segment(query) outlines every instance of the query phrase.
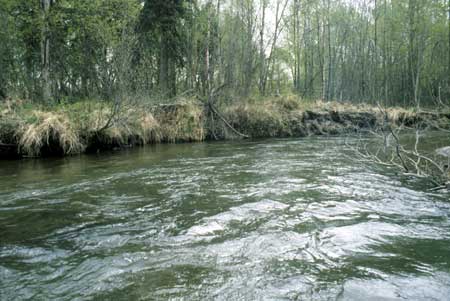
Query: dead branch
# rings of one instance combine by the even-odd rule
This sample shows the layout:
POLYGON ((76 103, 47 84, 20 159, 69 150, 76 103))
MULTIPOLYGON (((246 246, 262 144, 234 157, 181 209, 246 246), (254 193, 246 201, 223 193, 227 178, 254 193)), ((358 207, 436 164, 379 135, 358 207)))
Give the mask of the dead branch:
POLYGON ((420 153, 421 136, 428 130, 437 128, 426 122, 417 124, 415 128, 415 140, 413 145, 409 148, 400 143, 400 136, 403 131, 412 129, 401 124, 394 127, 388 117, 387 110, 379 105, 378 106, 383 116, 383 122, 381 126, 369 132, 371 136, 382 140, 384 142, 377 147, 368 143, 362 143, 361 135, 356 146, 351 148, 362 158, 385 166, 391 166, 403 170, 406 175, 411 175, 417 177, 425 178, 431 182, 436 186, 432 191, 448 188, 450 183, 449 167, 442 164, 426 154, 420 153), (391 137, 394 143, 390 145, 391 137))
POLYGON ((220 120, 222 120, 222 122, 236 134, 241 137, 245 138, 249 138, 249 136, 239 132, 217 111, 212 103, 209 103, 209 107, 211 111, 212 112, 219 117, 220 120))

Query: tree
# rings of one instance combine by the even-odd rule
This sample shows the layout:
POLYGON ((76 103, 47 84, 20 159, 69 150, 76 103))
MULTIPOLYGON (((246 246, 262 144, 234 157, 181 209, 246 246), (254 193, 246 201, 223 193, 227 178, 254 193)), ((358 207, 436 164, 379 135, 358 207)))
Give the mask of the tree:
POLYGON ((118 94, 138 94, 161 99, 172 98, 179 90, 206 95, 215 87, 225 85, 221 93, 230 101, 257 93, 264 95, 276 94, 283 84, 289 84, 292 92, 307 98, 375 103, 381 100, 392 105, 426 105, 449 102, 450 95, 450 0, 421 1, 415 0, 230 0, 224 5, 222 0, 195 1, 179 0, 93 0, 89 1, 53 0, 0 0, 0 69, 0 97, 15 96, 49 103, 63 99, 73 100, 91 98, 116 99, 118 94))
POLYGON ((140 19, 140 31, 144 33, 150 33, 157 36, 159 41, 159 86, 162 93, 167 96, 174 96, 176 93, 176 64, 181 62, 182 58, 182 42, 181 33, 179 27, 179 22, 184 16, 185 11, 184 6, 184 1, 180 0, 145 0, 140 19))
POLYGON ((448 62, 447 77, 447 87, 448 93, 450 96, 450 0, 448 0, 448 22, 447 20, 448 26, 448 62))
POLYGON ((13 23, 11 17, 8 13, 12 4, 10 1, 2 0, 0 2, 0 7, 4 9, 0 9, 0 28, 3 28, 0 31, 0 75, 0 100, 7 97, 11 79, 14 75, 14 56, 12 50, 14 49, 15 43, 14 39, 15 37, 13 29, 11 25, 13 23))
POLYGON ((259 88, 260 94, 264 95, 265 93, 265 75, 266 71, 265 70, 266 66, 265 47, 265 39, 264 41, 265 33, 266 12, 267 6, 267 0, 261 0, 260 2, 261 16, 260 33, 259 50, 259 67, 260 71, 259 78, 259 88))
POLYGON ((50 30, 48 22, 48 17, 53 0, 41 0, 42 17, 41 46, 41 60, 42 66, 41 70, 42 86, 42 97, 44 102, 50 102, 52 96, 51 93, 50 70, 50 36, 49 34, 50 30))

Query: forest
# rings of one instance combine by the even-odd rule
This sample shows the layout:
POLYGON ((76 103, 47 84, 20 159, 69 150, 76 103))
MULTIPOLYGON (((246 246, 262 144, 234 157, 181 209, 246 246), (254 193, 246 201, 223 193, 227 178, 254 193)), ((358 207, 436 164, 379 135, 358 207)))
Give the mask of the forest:
POLYGON ((434 106, 442 103, 447 104, 450 97, 450 1, 444 0, 423 1, 417 0, 214 0, 209 1, 115 0, 70 1, 66 0, 0 0, 0 30, 0 96, 48 104, 88 99, 112 100, 118 97, 138 97, 144 101, 163 102, 179 94, 194 93, 204 96, 221 86, 222 95, 231 102, 247 97, 293 94, 302 98, 372 103, 380 102, 388 106, 434 106))
MULTIPOLYGON (((49 0, 0 0, 0 98, 0 152, 6 156, 33 157, 51 155, 67 155, 162 142, 188 142, 237 138, 297 137, 358 133, 362 130, 378 133, 386 145, 396 145, 389 163, 418 174, 428 174, 429 164, 448 179, 447 167, 401 145, 399 137, 404 128, 416 130, 418 144, 424 130, 448 131, 450 127, 450 0, 423 1, 419 0, 212 0, 205 1, 167 0, 93 0, 89 1, 49 0)), ((365 149, 362 155, 381 162, 378 151, 368 154, 365 149)))

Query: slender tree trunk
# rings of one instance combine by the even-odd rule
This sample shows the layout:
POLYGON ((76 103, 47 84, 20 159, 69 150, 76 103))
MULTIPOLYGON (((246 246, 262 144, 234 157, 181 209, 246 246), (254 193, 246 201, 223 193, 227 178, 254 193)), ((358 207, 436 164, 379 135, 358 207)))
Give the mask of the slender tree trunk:
POLYGON ((170 62, 168 51, 168 44, 167 39, 163 36, 165 35, 161 35, 160 40, 160 44, 159 67, 159 86, 161 93, 166 97, 169 93, 169 60, 170 62))
POLYGON ((412 88, 414 101, 416 103, 417 99, 416 90, 417 92, 416 85, 416 75, 417 61, 416 48, 417 50, 416 41, 416 28, 415 24, 416 4, 416 0, 409 0, 408 4, 409 16, 409 73, 409 83, 412 84, 412 88))
POLYGON ((297 31, 297 37, 295 46, 296 52, 296 60, 295 58, 296 64, 296 89, 297 93, 300 93, 301 87, 301 54, 300 23, 300 14, 301 0, 296 0, 295 3, 295 14, 296 18, 295 19, 297 31))
POLYGON ((195 28, 194 25, 194 11, 192 3, 189 6, 188 20, 189 28, 187 32, 188 38, 188 43, 187 47, 188 49, 187 53, 186 76, 186 89, 189 90, 193 89, 194 85, 195 78, 193 70, 194 70, 193 54, 194 52, 194 41, 193 36, 195 28))
MULTIPOLYGON (((269 56, 267 60, 267 66, 266 70, 270 70, 269 79, 270 77, 270 85, 273 91, 273 83, 275 63, 274 56, 278 39, 281 34, 283 29, 282 26, 281 22, 283 18, 285 10, 289 1, 287 0, 284 3, 282 7, 281 8, 282 0, 278 0, 277 3, 275 17, 275 25, 274 36, 273 38, 269 56)), ((267 80, 267 73, 269 72, 266 72, 265 79, 266 82, 267 80)))
POLYGON ((297 12, 297 1, 299 0, 294 0, 293 9, 293 36, 293 44, 294 62, 293 75, 293 79, 294 91, 298 92, 297 91, 297 85, 298 87, 297 80, 297 63, 298 65, 297 58, 297 30, 298 32, 297 25, 297 17, 298 19, 297 12))
POLYGON ((164 34, 160 39, 160 47, 159 82, 159 86, 160 90, 164 97, 171 97, 175 96, 176 92, 176 69, 175 62, 170 55, 169 51, 169 42, 164 38, 164 34))
POLYGON ((304 56, 304 64, 303 68, 304 72, 304 82, 303 95, 307 95, 305 94, 308 93, 309 89, 309 85, 308 84, 309 80, 309 76, 308 63, 310 59, 307 47, 308 47, 309 39, 309 28, 308 23, 306 19, 306 14, 303 14, 304 30, 303 40, 304 56))
POLYGON ((447 73, 448 89, 449 97, 448 97, 450 100, 450 0, 448 0, 448 67, 447 73))
POLYGON ((372 93, 372 98, 374 98, 376 102, 377 101, 378 101, 380 97, 378 83, 378 2, 379 1, 375 0, 374 5, 374 48, 372 56, 373 58, 373 65, 372 69, 373 74, 372 93))
POLYGON ((384 105, 387 106, 388 104, 388 92, 387 71, 387 65, 386 67, 387 54, 386 47, 387 49, 386 40, 386 30, 387 24, 386 20, 387 16, 387 7, 386 0, 384 0, 384 7, 383 28, 383 78, 384 98, 384 105))
POLYGON ((90 45, 89 37, 86 31, 83 31, 82 42, 82 46, 83 52, 82 61, 81 88, 81 93, 83 97, 88 97, 89 93, 89 80, 91 67, 89 61, 91 52, 89 43, 90 45))
POLYGON ((243 6, 246 13, 246 33, 244 38, 243 45, 247 45, 243 55, 244 59, 243 74, 243 95, 247 97, 250 93, 253 81, 254 75, 254 59, 255 53, 253 45, 254 27, 254 5, 253 1, 244 1, 243 6))
POLYGON ((266 72, 265 70, 266 66, 265 61, 264 39, 265 22, 266 4, 267 6, 266 0, 261 0, 261 4, 260 2, 262 13, 261 21, 260 38, 260 43, 259 47, 260 55, 260 72, 259 87, 260 93, 261 95, 265 95, 265 76, 266 72))
POLYGON ((168 85, 168 95, 169 97, 173 97, 176 95, 177 91, 177 71, 175 61, 172 57, 169 57, 169 61, 168 68, 169 66, 168 72, 168 76, 169 80, 168 85))
POLYGON ((208 6, 208 10, 207 31, 207 35, 206 40, 207 40, 206 44, 205 63, 205 67, 206 87, 206 92, 209 98, 210 96, 211 98, 212 88, 211 77, 212 71, 211 73, 210 55, 210 51, 211 31, 211 2, 209 2, 207 8, 208 6))
POLYGON ((324 39, 323 35, 321 35, 322 28, 321 23, 319 16, 317 16, 317 32, 318 38, 317 48, 318 52, 319 68, 321 88, 321 99, 325 101, 325 91, 324 66, 324 47, 325 49, 324 43, 324 39))
POLYGON ((331 37, 331 33, 330 6, 330 0, 328 0, 327 3, 327 20, 328 50, 328 68, 327 85, 326 100, 330 100, 331 96, 332 78, 332 67, 333 69, 332 62, 332 52, 331 37))
POLYGON ((221 74, 220 70, 222 59, 222 49, 220 33, 221 24, 220 20, 221 8, 221 4, 222 0, 217 0, 217 3, 215 15, 215 24, 217 30, 215 30, 214 42, 215 46, 215 57, 212 70, 212 78, 213 82, 221 83, 221 74), (215 78, 216 69, 218 71, 217 78, 215 78))
POLYGON ((44 102, 48 102, 51 101, 51 93, 50 70, 50 47, 49 26, 47 18, 49 13, 51 4, 51 0, 41 0, 42 17, 43 25, 41 35, 41 60, 42 92, 42 97, 44 102))

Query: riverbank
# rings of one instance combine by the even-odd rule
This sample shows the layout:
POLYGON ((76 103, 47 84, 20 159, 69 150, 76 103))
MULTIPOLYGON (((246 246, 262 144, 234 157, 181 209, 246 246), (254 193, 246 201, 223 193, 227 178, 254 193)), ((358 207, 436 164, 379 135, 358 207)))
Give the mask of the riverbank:
POLYGON ((450 113, 434 112, 421 112, 400 108, 388 108, 384 114, 378 107, 334 102, 315 102, 303 101, 295 97, 279 97, 265 100, 247 100, 219 109, 221 116, 214 115, 198 101, 183 99, 174 104, 162 105, 139 105, 129 103, 114 107, 106 103, 88 101, 56 106, 51 108, 36 107, 28 104, 10 101, 0 108, 0 158, 9 158, 34 157, 56 155, 72 155, 87 152, 97 152, 102 150, 158 143, 198 142, 206 140, 221 140, 237 138, 234 130, 252 138, 287 137, 301 137, 313 135, 338 135, 381 126, 386 117, 394 124, 403 124, 410 126, 422 123, 438 127, 448 128, 450 124, 450 113), (223 117, 228 124, 218 117, 223 117))

